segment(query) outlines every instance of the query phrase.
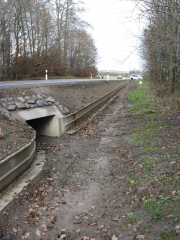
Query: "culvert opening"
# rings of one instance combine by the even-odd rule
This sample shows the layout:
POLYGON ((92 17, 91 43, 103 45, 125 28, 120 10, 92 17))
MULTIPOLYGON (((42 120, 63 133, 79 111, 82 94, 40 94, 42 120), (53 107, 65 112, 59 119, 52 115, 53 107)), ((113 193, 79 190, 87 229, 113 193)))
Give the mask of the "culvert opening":
POLYGON ((48 116, 40 118, 33 119, 25 121, 39 134, 42 135, 50 136, 54 136, 55 126, 54 121, 55 123, 55 117, 53 114, 52 116, 48 116))

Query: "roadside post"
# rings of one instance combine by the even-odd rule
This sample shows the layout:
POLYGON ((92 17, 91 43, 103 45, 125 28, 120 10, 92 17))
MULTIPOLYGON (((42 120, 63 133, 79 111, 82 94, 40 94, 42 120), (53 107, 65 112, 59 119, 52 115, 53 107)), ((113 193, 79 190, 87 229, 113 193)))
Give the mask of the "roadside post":
POLYGON ((91 80, 92 78, 92 72, 91 74, 91 80))
POLYGON ((48 80, 48 77, 47 72, 49 71, 45 70, 45 79, 48 80))
POLYGON ((107 71, 107 81, 109 81, 109 71, 107 71))

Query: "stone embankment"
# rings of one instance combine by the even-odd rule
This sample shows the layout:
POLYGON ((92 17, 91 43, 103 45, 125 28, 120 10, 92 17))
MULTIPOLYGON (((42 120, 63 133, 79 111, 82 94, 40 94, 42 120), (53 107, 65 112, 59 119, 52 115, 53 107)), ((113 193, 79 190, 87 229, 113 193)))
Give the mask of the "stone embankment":
POLYGON ((61 113, 65 115, 70 114, 70 110, 65 107, 58 102, 56 102, 54 98, 51 96, 47 96, 43 94, 44 95, 36 94, 38 95, 26 96, 13 97, 5 98, 1 99, 1 106, 6 109, 6 110, 11 111, 19 110, 36 108, 45 106, 49 106, 56 105, 61 112, 61 113))

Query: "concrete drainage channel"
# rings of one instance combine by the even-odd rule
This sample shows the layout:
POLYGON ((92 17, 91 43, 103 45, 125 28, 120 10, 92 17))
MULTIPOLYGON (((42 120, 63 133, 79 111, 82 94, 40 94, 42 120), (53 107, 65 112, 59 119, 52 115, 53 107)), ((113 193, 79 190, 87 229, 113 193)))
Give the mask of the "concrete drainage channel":
POLYGON ((30 143, 18 151, 14 153, 5 159, 0 162, 0 192, 1 192, 6 188, 15 180, 25 172, 29 167, 33 161, 35 154, 36 145, 35 140, 36 136, 36 132, 34 130, 34 136, 30 143))
MULTIPOLYGON (((28 169, 34 160, 35 152, 36 148, 36 144, 35 140, 36 136, 36 132, 34 130, 34 136, 30 143, 23 148, 18 151, 0 162, 0 192, 1 192, 5 189, 12 183, 28 169)), ((129 82, 130 81, 127 82, 111 92, 107 94, 101 98, 93 102, 85 107, 74 113, 69 115, 58 118, 59 122, 59 127, 60 131, 58 135, 61 136, 71 128, 75 126, 78 122, 82 120, 93 112, 102 105, 113 97, 118 91, 126 86, 129 82)), ((0 202, 2 197, 1 195, 0 200, 0 202)))

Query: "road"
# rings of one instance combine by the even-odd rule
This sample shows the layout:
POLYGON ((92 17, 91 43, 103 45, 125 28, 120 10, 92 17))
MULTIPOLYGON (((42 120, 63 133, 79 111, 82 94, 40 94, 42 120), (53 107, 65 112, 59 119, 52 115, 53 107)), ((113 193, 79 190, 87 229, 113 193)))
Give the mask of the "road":
MULTIPOLYGON (((106 79, 52 79, 50 80, 34 80, 18 81, 1 82, 0 83, 0 87, 7 86, 12 86, 29 85, 45 84, 64 83, 71 83, 80 82, 95 81, 99 81, 103 80, 103 81, 106 79)), ((118 80, 116 79, 110 79, 113 80, 118 80)))

